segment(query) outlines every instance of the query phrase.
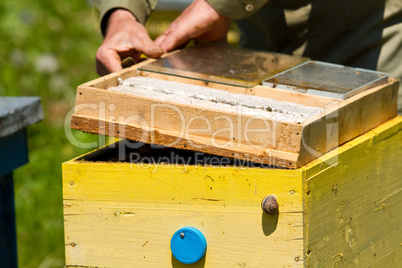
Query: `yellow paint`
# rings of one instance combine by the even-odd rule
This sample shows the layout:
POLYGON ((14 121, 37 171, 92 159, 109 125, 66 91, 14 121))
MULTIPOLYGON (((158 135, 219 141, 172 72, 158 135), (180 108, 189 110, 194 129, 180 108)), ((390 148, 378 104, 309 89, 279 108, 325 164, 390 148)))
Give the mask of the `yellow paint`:
POLYGON ((243 168, 235 167, 167 165, 89 162, 72 160, 63 164, 63 186, 65 225, 66 266, 119 267, 188 267, 179 263, 172 257, 169 246, 171 236, 178 229, 185 226, 193 226, 201 230, 206 237, 208 245, 206 257, 192 267, 296 267, 304 265, 310 267, 326 267, 347 265, 357 267, 375 266, 390 267, 400 264, 402 233, 397 231, 402 222, 401 175, 402 118, 398 117, 367 133, 297 170, 243 168), (268 194, 276 194, 280 208, 280 215, 270 216, 261 213, 260 202, 268 194))
POLYGON ((327 154, 303 168, 308 175, 306 182, 306 212, 305 217, 306 231, 304 235, 306 240, 305 249, 308 254, 307 261, 307 266, 319 265, 323 267, 333 267, 345 265, 356 267, 367 267, 371 265, 381 267, 402 267, 402 259, 396 256, 402 256, 402 250, 399 245, 402 240, 402 233, 399 229, 402 225, 402 134, 402 117, 397 117, 327 154))
POLYGON ((153 267, 169 266, 172 261, 169 245, 171 237, 175 231, 184 226, 192 226, 201 230, 208 240, 208 253, 204 263, 210 267, 243 266, 260 267, 268 262, 281 266, 294 264, 300 266, 303 262, 301 257, 295 262, 295 256, 302 256, 303 231, 302 214, 302 195, 301 172, 296 170, 268 170, 243 168, 161 165, 142 165, 122 163, 90 163, 71 161, 63 165, 64 208, 66 239, 66 257, 67 265, 81 265, 100 267, 148 266, 153 267), (281 214, 277 217, 264 215, 259 205, 265 196, 273 193, 277 195, 281 214))
MULTIPOLYGON (((64 182, 64 199, 80 199, 84 195, 86 200, 117 201, 141 201, 153 203, 172 203, 210 204, 212 199, 214 204, 237 205, 249 205, 260 202, 267 194, 275 192, 279 198, 284 197, 283 203, 285 208, 289 198, 300 203, 302 198, 301 189, 301 172, 297 170, 275 170, 244 168, 189 166, 158 164, 99 163, 73 161, 63 165, 63 173, 66 178, 64 182), (298 194, 290 195, 291 190, 298 194)), ((300 211, 301 207, 301 202, 296 210, 300 211)), ((287 208, 292 210, 293 205, 287 208)))

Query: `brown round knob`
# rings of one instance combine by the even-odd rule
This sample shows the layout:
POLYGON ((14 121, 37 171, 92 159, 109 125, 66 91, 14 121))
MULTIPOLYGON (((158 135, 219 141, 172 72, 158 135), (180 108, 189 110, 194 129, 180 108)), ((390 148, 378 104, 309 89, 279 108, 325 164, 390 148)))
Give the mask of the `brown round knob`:
POLYGON ((277 214, 279 211, 279 205, 275 196, 276 195, 268 195, 262 200, 261 207, 263 211, 267 214, 272 215, 277 214))

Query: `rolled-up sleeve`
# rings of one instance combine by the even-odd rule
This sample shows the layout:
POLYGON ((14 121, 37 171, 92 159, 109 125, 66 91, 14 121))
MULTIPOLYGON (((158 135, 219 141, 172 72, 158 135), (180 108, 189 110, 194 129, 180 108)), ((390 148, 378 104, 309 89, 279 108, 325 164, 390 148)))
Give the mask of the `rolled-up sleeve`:
POLYGON ((100 21, 102 32, 104 28, 108 13, 112 10, 118 8, 122 8, 127 10, 131 12, 136 18, 140 23, 145 24, 145 22, 150 13, 154 10, 158 0, 93 0, 93 2, 97 8, 100 12, 100 21))
POLYGON ((230 19, 237 20, 246 18, 250 16, 260 9, 260 8, 270 0, 206 0, 217 12, 226 17, 230 19))

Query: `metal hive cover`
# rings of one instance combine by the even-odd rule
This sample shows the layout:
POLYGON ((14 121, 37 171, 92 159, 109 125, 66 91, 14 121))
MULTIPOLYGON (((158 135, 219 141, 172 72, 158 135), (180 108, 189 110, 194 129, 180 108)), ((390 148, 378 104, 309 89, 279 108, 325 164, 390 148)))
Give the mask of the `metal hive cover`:
POLYGON ((281 73, 273 76, 263 81, 263 85, 271 87, 284 89, 312 94, 340 99, 345 99, 372 87, 388 83, 388 74, 380 72, 365 69, 348 67, 341 65, 334 64, 316 61, 308 61, 281 73))

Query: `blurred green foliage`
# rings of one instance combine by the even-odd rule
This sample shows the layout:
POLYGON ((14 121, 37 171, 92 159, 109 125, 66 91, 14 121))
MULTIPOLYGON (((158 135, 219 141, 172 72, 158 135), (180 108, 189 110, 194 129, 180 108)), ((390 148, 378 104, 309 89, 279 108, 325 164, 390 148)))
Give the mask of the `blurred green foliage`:
MULTIPOLYGON (((30 163, 16 170, 14 174, 17 229, 18 257, 19 267, 64 267, 64 244, 61 163, 86 152, 91 149, 81 149, 70 143, 65 135, 64 124, 67 114, 74 104, 76 88, 78 85, 96 78, 94 54, 102 39, 98 26, 98 13, 89 1, 78 0, 60 1, 43 0, 39 1, 0 1, 0 96, 41 96, 46 120, 35 125, 28 127, 30 163)), ((98 141, 98 136, 74 131, 73 136, 81 142, 98 141)))
MULTIPOLYGON (((98 77, 95 70, 95 52, 103 40, 99 29, 99 14, 89 0, 52 1, 48 0, 34 1, 23 0, 19 1, 0 1, 0 96, 41 96, 45 116, 45 120, 35 125, 28 127, 30 163, 14 171, 18 253, 19 267, 64 267, 64 244, 61 164, 92 149, 75 147, 66 136, 66 131, 71 133, 77 141, 87 143, 96 142, 100 147, 105 142, 105 138, 68 129, 68 113, 74 107, 76 87, 98 77), (67 127, 63 127, 66 121, 67 127)), ((148 21, 147 28, 153 39, 162 33, 179 12, 155 12, 148 21)), ((231 31, 232 36, 235 42, 238 38, 238 32, 231 31)))

